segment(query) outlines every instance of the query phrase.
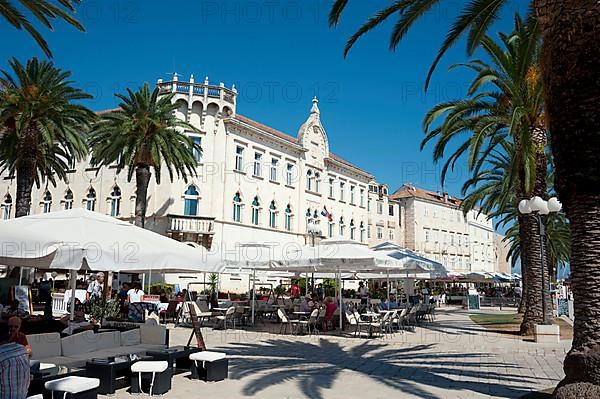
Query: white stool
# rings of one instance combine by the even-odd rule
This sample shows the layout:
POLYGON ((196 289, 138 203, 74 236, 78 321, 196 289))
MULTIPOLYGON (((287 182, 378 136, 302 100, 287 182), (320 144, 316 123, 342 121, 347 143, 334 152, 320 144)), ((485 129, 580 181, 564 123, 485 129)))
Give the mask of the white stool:
MULTIPOLYGON (((132 381, 132 393, 144 393, 142 389, 142 373, 152 373, 149 391, 149 396, 152 396, 156 378, 156 374, 159 373, 161 375, 166 372, 169 367, 168 361, 138 361, 131 366, 132 373, 137 373, 137 389, 140 391, 135 391, 135 383, 136 382, 132 381)), ((163 385, 165 385, 161 378, 161 388, 160 393, 165 393, 163 385)), ((164 376, 168 378, 168 383, 167 392, 170 387, 170 382, 171 376, 164 376)))
POLYGON ((202 351, 200 352, 192 353, 189 357, 193 362, 191 373, 192 373, 191 378, 198 379, 202 379, 206 381, 220 381, 228 377, 228 360, 225 353, 208 351, 202 351), (200 368, 198 362, 203 362, 200 368))
POLYGON ((75 376, 71 376, 45 382, 44 388, 52 392, 52 398, 54 398, 54 392, 63 392, 62 399, 67 398, 67 394, 74 398, 97 398, 97 390, 100 384, 99 379, 93 378, 75 376))

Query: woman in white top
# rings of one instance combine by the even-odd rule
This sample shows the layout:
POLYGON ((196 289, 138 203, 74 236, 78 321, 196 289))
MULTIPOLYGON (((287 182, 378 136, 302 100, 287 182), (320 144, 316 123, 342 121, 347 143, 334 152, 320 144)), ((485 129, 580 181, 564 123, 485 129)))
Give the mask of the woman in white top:
POLYGON ((134 283, 133 288, 129 290, 127 294, 128 296, 128 302, 131 303, 137 303, 141 302, 141 301, 145 291, 141 290, 141 287, 139 283, 134 283))
POLYGON ((143 290, 141 290, 141 285, 138 283, 134 283, 132 288, 127 293, 127 297, 129 305, 128 308, 128 319, 131 321, 143 321, 144 310, 142 305, 133 305, 141 302, 144 294, 143 290))

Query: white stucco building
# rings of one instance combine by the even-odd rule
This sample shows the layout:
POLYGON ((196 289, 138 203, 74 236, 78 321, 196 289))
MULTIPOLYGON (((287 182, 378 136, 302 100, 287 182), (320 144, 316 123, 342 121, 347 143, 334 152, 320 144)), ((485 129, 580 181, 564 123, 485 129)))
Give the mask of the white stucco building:
POLYGON ((400 205, 403 217, 402 221, 406 247, 442 263, 448 270, 465 273, 474 272, 493 272, 501 266, 497 253, 495 234, 492 221, 487 219, 486 215, 480 214, 475 210, 468 212, 466 217, 460 208, 461 200, 444 193, 438 193, 421 189, 410 185, 404 185, 391 196, 392 200, 400 205))
MULTIPOLYGON (((185 132, 201 145, 203 152, 197 155, 199 176, 170 182, 165 170, 159 186, 152 178, 148 192, 147 228, 181 241, 192 242, 215 249, 233 251, 236 244, 265 243, 282 246, 287 243, 311 244, 311 237, 306 230, 309 222, 318 223, 323 237, 342 236, 372 245, 384 241, 394 241, 403 244, 403 235, 398 222, 400 214, 399 204, 388 200, 388 187, 377 182, 372 174, 334 154, 321 118, 318 100, 314 99, 306 120, 298 122, 299 130, 292 136, 264 125, 238 113, 235 87, 227 88, 222 84, 212 86, 208 80, 196 84, 192 76, 188 82, 181 82, 176 74, 170 82, 158 81, 158 85, 165 93, 172 92, 178 106, 176 115, 199 129, 198 133, 185 132)), ((117 175, 115 167, 93 168, 87 163, 79 163, 69 173, 68 182, 33 190, 31 214, 80 207, 126 219, 133 219, 135 200, 135 181, 128 182, 125 171, 117 175)), ((4 175, 1 182, 0 193, 3 218, 14 217, 13 202, 17 182, 12 177, 4 175)), ((248 280, 235 277, 230 281, 232 290, 246 290, 248 280)), ((162 276, 168 281, 175 282, 180 276, 162 276)))

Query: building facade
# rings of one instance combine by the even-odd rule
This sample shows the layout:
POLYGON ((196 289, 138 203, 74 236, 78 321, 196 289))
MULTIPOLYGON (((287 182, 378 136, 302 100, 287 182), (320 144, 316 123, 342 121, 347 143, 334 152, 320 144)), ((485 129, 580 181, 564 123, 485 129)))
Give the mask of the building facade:
MULTIPOLYGON (((185 83, 175 74, 170 81, 157 81, 163 93, 173 93, 177 106, 176 115, 196 128, 198 132, 183 132, 201 145, 202 152, 195 154, 198 162, 197 176, 170 181, 164 167, 160 185, 152 178, 149 186, 146 228, 184 242, 192 242, 214 250, 234 251, 238 244, 263 243, 284 247, 288 243, 309 244, 322 238, 340 236, 372 245, 385 241, 404 242, 399 222, 400 205, 388 199, 388 187, 377 182, 372 174, 332 153, 316 97, 305 121, 293 136, 271 128, 239 114, 237 110, 237 94, 235 86, 230 89, 221 84, 212 86, 207 79, 197 84, 192 77, 185 83), (310 234, 308 227, 316 225, 321 234, 310 234)), ((73 165, 67 182, 59 182, 56 187, 46 185, 32 192, 31 214, 80 207, 133 221, 135 209, 135 175, 130 183, 125 172, 117 173, 116 166, 93 168, 88 161, 73 165)), ((15 178, 4 174, 0 194, 2 218, 14 217, 15 178)), ((162 276, 168 281, 178 278, 171 276, 162 276)), ((247 288, 247 282, 233 283, 247 288)))
POLYGON ((399 204, 402 216, 405 246, 427 257, 443 264, 448 270, 461 273, 482 272, 495 272, 497 263, 497 251, 494 231, 492 221, 487 219, 486 215, 480 214, 474 209, 465 215, 460 207, 462 201, 445 193, 438 193, 421 189, 410 185, 405 185, 390 196, 391 200, 399 204))

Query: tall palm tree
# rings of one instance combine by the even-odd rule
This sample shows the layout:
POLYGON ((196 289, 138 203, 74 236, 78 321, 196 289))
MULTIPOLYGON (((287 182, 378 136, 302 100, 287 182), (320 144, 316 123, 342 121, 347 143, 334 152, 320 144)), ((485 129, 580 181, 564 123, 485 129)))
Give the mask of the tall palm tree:
POLYGON ((70 79, 71 73, 57 68, 50 62, 33 58, 23 65, 16 59, 9 61, 13 73, 2 70, 0 80, 0 130, 3 134, 0 139, 0 168, 16 175, 17 185, 15 217, 28 215, 31 204, 31 194, 34 181, 38 187, 46 180, 53 184, 58 180, 65 180, 67 171, 74 162, 82 159, 88 153, 83 135, 89 128, 95 119, 95 114, 77 101, 93 98, 83 91, 74 87, 70 79))
POLYGON ((137 226, 144 227, 147 204, 147 191, 153 169, 156 182, 160 184, 163 165, 167 169, 171 182, 175 175, 186 180, 188 176, 196 174, 197 161, 193 151, 201 151, 200 147, 181 131, 198 131, 193 126, 175 117, 174 112, 178 106, 172 101, 174 94, 161 95, 158 87, 152 91, 147 82, 136 93, 127 88, 127 96, 118 94, 120 109, 104 114, 90 134, 89 143, 92 150, 92 164, 97 166, 117 163, 117 171, 127 168, 128 181, 132 180, 134 172, 136 179, 136 192, 135 221, 137 226))
MULTIPOLYGON (((487 179, 481 172, 488 162, 497 163, 491 171, 496 171, 503 152, 507 154, 510 162, 500 185, 492 187, 500 192, 476 191, 471 196, 481 199, 481 193, 499 196, 491 201, 501 214, 510 206, 515 207, 519 200, 535 195, 546 196, 547 147, 546 134, 541 118, 543 111, 542 90, 537 67, 539 38, 535 19, 525 23, 517 16, 515 20, 515 32, 509 35, 499 34, 500 44, 487 36, 482 39, 481 48, 491 61, 487 63, 481 60, 458 65, 472 70, 475 74, 466 99, 447 101, 436 106, 425 116, 424 127, 428 133, 422 145, 435 138, 434 161, 442 161, 448 142, 465 137, 461 145, 446 161, 442 170, 442 179, 459 157, 466 156, 475 181, 487 179), (432 124, 443 117, 440 125, 432 129, 432 124)), ((550 304, 549 293, 537 284, 544 268, 536 220, 530 215, 519 217, 519 228, 521 232, 523 273, 525 277, 525 312, 521 329, 523 334, 533 334, 536 324, 544 323, 542 303, 550 304), (545 302, 541 301, 543 293, 547 297, 545 302)), ((474 205, 472 200, 466 200, 465 210, 474 205)))
POLYGON ((57 20, 61 20, 73 26, 79 30, 84 32, 84 28, 80 23, 73 15, 76 11, 74 5, 79 4, 82 0, 59 0, 55 1, 38 0, 34 1, 28 0, 19 0, 15 1, 7 0, 0 0, 0 15, 10 24, 15 28, 19 30, 25 29, 34 39, 48 57, 53 56, 46 41, 26 15, 26 13, 32 14, 36 21, 52 31, 53 29, 52 21, 57 20), (18 3, 22 6, 20 8, 14 3, 18 3))
MULTIPOLYGON (((600 166, 596 156, 600 151, 600 124, 598 108, 600 101, 600 70, 598 63, 600 56, 600 2, 593 0, 529 0, 531 12, 539 21, 543 42, 541 54, 541 72, 544 89, 547 129, 552 132, 551 146, 556 170, 556 189, 570 223, 572 242, 571 271, 574 299, 574 336, 572 348, 565 360, 565 378, 555 395, 563 397, 600 396, 600 369, 597 365, 600 352, 600 294, 600 276, 597 272, 600 268, 600 166)), ((428 75, 429 76, 447 49, 454 45, 460 37, 467 35, 467 50, 471 54, 492 24, 498 20, 504 7, 518 4, 516 0, 472 0, 465 4, 461 13, 453 23, 428 75)), ((391 17, 398 18, 389 44, 394 49, 417 20, 421 20, 432 7, 440 4, 442 0, 392 0, 390 6, 378 12, 348 41, 347 50, 364 34, 391 17)), ((349 0, 336 0, 330 14, 330 25, 337 25, 349 0)))

